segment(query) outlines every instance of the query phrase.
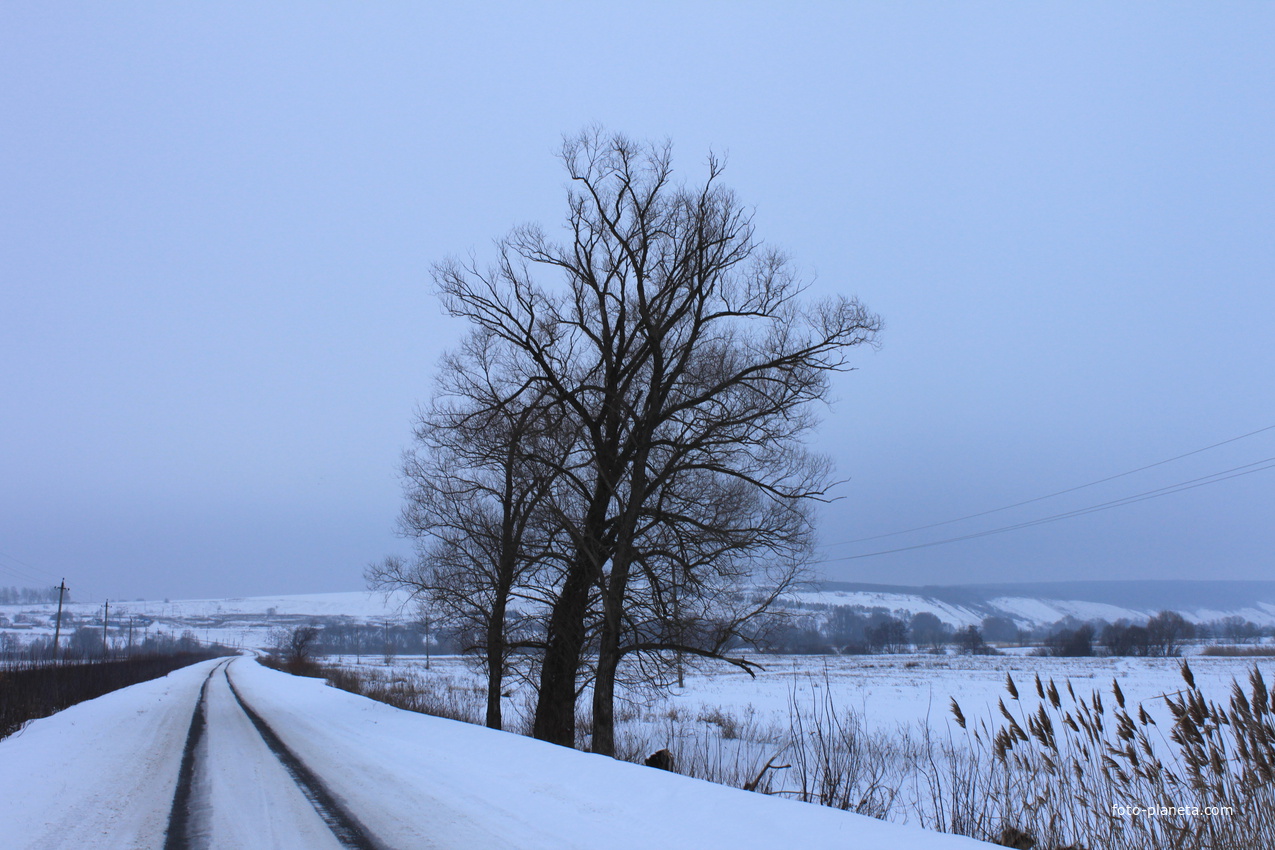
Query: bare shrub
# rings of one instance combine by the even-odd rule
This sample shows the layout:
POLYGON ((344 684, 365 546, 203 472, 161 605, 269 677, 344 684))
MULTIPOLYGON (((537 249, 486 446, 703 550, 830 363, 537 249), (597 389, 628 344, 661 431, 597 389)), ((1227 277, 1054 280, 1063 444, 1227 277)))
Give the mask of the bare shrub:
POLYGON ((728 740, 738 739, 740 735, 740 721, 734 715, 718 706, 702 710, 697 718, 698 721, 718 727, 721 737, 728 740))
POLYGON ((788 743, 787 728, 773 721, 762 720, 749 705, 739 716, 714 708, 703 708, 694 719, 685 710, 651 706, 644 715, 617 728, 617 758, 641 764, 651 752, 664 749, 671 754, 674 772, 730 786, 769 793, 773 790, 771 779, 783 766, 775 764, 788 743))
POLYGON ((124 659, 90 662, 67 661, 17 662, 0 671, 0 740, 16 732, 32 720, 48 716, 65 708, 127 686, 163 676, 172 671, 206 659, 230 653, 223 647, 214 645, 195 652, 138 654, 124 659))
POLYGON ((426 675, 414 670, 393 669, 389 670, 336 667, 324 667, 320 674, 334 687, 374 699, 405 710, 477 724, 483 722, 486 692, 483 687, 458 682, 449 675, 433 673, 426 675))
POLYGON ((272 647, 271 654, 278 668, 295 675, 317 676, 319 669, 314 659, 320 634, 319 628, 310 625, 287 629, 279 628, 272 631, 272 647))
POLYGON ((792 761, 797 799, 880 818, 886 817, 893 805, 898 785, 893 766, 898 763, 896 750, 888 736, 867 734, 859 714, 835 702, 826 672, 823 688, 812 688, 810 701, 805 703, 798 698, 795 685, 789 695, 790 737, 789 753, 792 761))

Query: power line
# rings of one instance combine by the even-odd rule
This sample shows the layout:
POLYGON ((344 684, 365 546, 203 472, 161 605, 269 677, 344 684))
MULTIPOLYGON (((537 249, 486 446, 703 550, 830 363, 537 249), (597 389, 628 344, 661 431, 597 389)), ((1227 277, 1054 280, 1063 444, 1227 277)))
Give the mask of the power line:
POLYGON ((32 575, 8 566, 0 562, 0 571, 15 579, 40 585, 46 584, 45 578, 37 577, 32 575))
POLYGON ((51 581, 52 575, 30 565, 4 552, 0 552, 0 570, 24 581, 33 582, 42 584, 46 581, 51 581), (20 568, 4 561, 21 564, 20 568))
POLYGON ((1271 425, 1160 461, 1083 484, 1008 505, 938 522, 891 532, 824 544, 824 548, 871 541, 926 530, 1005 511, 1081 490, 1141 472, 1179 460, 1275 429, 1275 425, 1271 425))
POLYGON ((965 535, 885 550, 823 559, 810 562, 812 565, 854 560, 926 548, 994 535, 1094 513, 1192 489, 1275 468, 1275 456, 1230 469, 1153 490, 1082 508, 1037 519, 965 535))
MULTIPOLYGON (((47 584, 51 587, 57 587, 52 581, 57 575, 32 565, 6 552, 0 551, 0 571, 22 581, 31 583, 37 586, 47 584), (22 565, 16 568, 13 563, 22 565)), ((105 595, 93 592, 93 588, 87 585, 82 581, 77 581, 85 601, 89 601, 97 597, 105 595)))

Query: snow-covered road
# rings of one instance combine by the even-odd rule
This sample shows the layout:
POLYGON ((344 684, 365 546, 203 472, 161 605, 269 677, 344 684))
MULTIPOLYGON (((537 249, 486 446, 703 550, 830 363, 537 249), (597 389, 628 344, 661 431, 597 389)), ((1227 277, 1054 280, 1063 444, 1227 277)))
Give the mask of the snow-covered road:
POLYGON ((0 744, 0 848, 323 848, 353 846, 396 848, 522 848, 835 847, 844 850, 955 850, 989 845, 787 800, 749 793, 483 728, 402 711, 328 687, 324 682, 270 671, 248 659, 206 662, 71 708, 38 722, 0 744), (193 725, 195 745, 182 766, 193 725), (183 771, 190 779, 188 791, 178 791, 183 771))
POLYGON ((314 777, 242 701, 230 685, 226 668, 233 662, 223 662, 209 672, 186 746, 192 754, 179 779, 167 833, 166 850, 204 850, 208 848, 270 848, 298 846, 320 850, 376 847, 358 823, 334 802, 320 780, 314 777))

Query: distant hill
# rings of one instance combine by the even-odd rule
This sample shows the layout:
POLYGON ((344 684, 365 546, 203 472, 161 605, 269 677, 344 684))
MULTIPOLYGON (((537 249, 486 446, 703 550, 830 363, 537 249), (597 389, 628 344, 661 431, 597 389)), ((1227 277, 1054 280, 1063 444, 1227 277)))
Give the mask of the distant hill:
POLYGON ((1165 609, 1177 611, 1195 623, 1237 614, 1260 625, 1275 625, 1275 581, 1198 581, 1154 580, 1146 581, 1078 581, 914 586, 822 581, 790 596, 801 603, 885 608, 889 610, 929 611, 953 626, 976 624, 988 616, 1006 616, 1023 625, 1046 625, 1069 615, 1084 620, 1093 618, 1143 620, 1165 609))

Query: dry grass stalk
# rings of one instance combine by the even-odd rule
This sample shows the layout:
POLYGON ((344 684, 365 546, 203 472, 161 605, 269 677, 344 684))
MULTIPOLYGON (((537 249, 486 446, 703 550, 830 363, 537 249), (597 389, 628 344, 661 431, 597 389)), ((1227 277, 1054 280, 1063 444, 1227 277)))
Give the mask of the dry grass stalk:
MULTIPOLYGON (((994 842, 1006 836, 1029 836, 1041 850, 1071 847, 1109 848, 1113 850, 1241 850, 1275 846, 1275 729, 1272 725, 1273 695, 1255 666, 1245 688, 1235 681, 1226 705, 1205 699, 1187 662, 1179 668, 1186 688, 1163 698, 1174 721, 1166 739, 1142 704, 1130 707, 1116 680, 1111 685, 1115 706, 1105 705, 1100 691, 1080 699, 1069 681, 1065 685, 1070 700, 1064 705, 1055 682, 1037 683, 1038 705, 1011 712, 1002 700, 997 707, 1005 721, 993 731, 971 727, 953 701, 954 716, 967 733, 971 752, 990 752, 991 760, 980 762, 991 775, 979 778, 986 794, 979 809, 960 818, 978 830, 953 829, 994 842)), ((1012 680, 1007 678, 1007 692, 1018 699, 1012 680)))

